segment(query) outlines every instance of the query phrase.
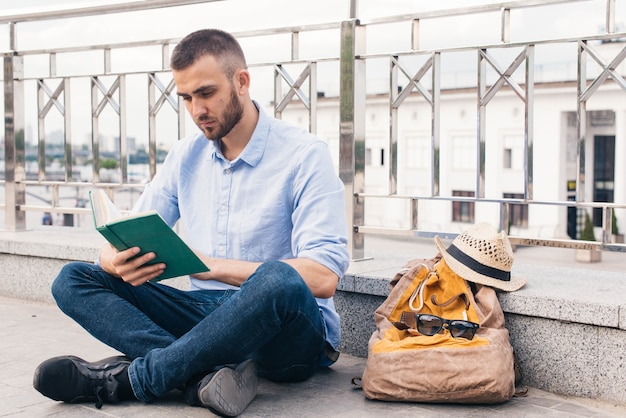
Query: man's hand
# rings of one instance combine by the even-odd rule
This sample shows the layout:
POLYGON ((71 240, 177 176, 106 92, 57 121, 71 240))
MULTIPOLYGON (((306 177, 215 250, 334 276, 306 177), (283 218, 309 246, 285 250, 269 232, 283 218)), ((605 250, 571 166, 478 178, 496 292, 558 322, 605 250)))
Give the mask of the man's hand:
POLYGON ((140 252, 140 247, 133 247, 119 253, 112 245, 107 244, 100 250, 100 265, 109 274, 119 277, 124 281, 134 286, 138 286, 162 274, 165 268, 165 264, 161 263, 152 265, 146 265, 146 263, 154 259, 156 255, 152 252, 136 257, 140 252))

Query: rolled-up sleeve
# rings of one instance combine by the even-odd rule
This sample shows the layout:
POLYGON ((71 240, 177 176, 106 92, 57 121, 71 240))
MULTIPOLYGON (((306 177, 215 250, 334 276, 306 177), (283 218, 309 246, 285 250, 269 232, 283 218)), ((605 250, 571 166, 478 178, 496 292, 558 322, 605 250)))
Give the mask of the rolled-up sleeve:
POLYGON ((323 141, 316 141, 310 145, 300 157, 294 178, 294 209, 292 215, 293 230, 292 235, 292 246, 295 256, 310 259, 319 263, 330 269, 339 277, 343 276, 348 267, 349 257, 347 246, 347 236, 348 232, 345 213, 344 185, 335 173, 327 146, 323 141))

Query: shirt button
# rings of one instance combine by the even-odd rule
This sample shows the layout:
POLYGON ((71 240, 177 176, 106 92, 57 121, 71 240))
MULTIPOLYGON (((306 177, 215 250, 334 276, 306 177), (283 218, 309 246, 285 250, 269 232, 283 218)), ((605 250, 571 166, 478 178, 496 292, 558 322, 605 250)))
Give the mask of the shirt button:
POLYGON ((225 211, 226 209, 226 205, 221 205, 220 208, 221 211, 225 211))
POLYGON ((224 251, 224 246, 219 246, 218 249, 221 253, 222 252, 224 251))
POLYGON ((224 174, 230 174, 231 172, 231 170, 232 169, 228 168, 224 170, 224 174))

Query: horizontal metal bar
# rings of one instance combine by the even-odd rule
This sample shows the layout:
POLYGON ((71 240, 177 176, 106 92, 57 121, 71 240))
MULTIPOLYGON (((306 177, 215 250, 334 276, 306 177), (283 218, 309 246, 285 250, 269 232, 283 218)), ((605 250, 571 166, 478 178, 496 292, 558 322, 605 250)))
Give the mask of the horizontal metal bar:
POLYGON ((409 195, 387 194, 376 194, 358 193, 354 195, 359 199, 364 198, 382 198, 387 199, 389 198, 396 199, 434 201, 448 201, 463 202, 486 203, 532 204, 541 205, 566 206, 569 207, 608 208, 626 208, 626 203, 592 202, 556 201, 531 200, 519 199, 514 199, 502 198, 504 199, 455 196, 421 196, 409 195))
MULTIPOLYGON (((556 248, 562 248, 592 250, 604 251, 621 252, 626 253, 626 244, 613 244, 597 242, 576 240, 552 239, 524 238, 526 237, 509 236, 509 241, 514 245, 551 247, 556 248)), ((359 233, 389 236, 399 236, 419 238, 424 239, 438 237, 444 240, 451 240, 457 237, 458 233, 438 231, 437 232, 405 229, 364 226, 363 226, 356 227, 359 233)))
POLYGON ((391 53, 367 53, 359 54, 357 58, 364 59, 385 58, 391 55, 398 56, 410 56, 429 55, 435 52, 472 52, 478 49, 505 48, 523 48, 529 45, 545 45, 565 43, 576 43, 582 39, 590 41, 596 41, 620 39, 626 37, 626 32, 615 33, 600 35, 595 35, 572 37, 548 39, 540 39, 529 41, 522 41, 515 43, 503 44, 499 43, 493 44, 475 45, 454 47, 434 49, 422 49, 419 51, 410 50, 398 51, 391 53))
MULTIPOLYGON (((14 52, 19 56, 54 54, 72 53, 103 50, 108 49, 121 49, 158 46, 177 43, 181 38, 164 38, 166 39, 137 41, 121 43, 111 43, 68 47, 22 50, 14 52)), ((429 55, 435 52, 457 52, 474 51, 478 49, 503 48, 521 48, 529 45, 528 40, 504 45, 500 43, 432 49, 396 51, 392 53, 363 53, 356 57, 361 59, 390 57, 390 55, 398 56, 409 56, 429 55)), ((330 24, 306 25, 294 27, 286 27, 263 30, 246 31, 232 33, 235 37, 239 38, 278 35, 279 34, 288 34, 294 31, 302 32, 329 29, 339 29, 339 24, 332 23, 330 24)), ((540 45, 564 43, 576 43, 582 38, 580 36, 562 38, 533 40, 530 44, 535 45, 540 45)), ((626 32, 619 32, 608 34, 583 36, 587 41, 620 39, 626 37, 626 32)), ((284 63, 306 63, 312 61, 310 59, 282 61, 284 63)), ((314 61, 331 60, 337 60, 337 57, 323 58, 316 57, 314 61)), ((4 54, 13 53, 12 51, 5 51, 0 53, 4 54)), ((279 64, 280 62, 272 61, 271 64, 279 64)), ((270 65, 268 62, 260 65, 270 65)), ((251 64, 251 66, 260 64, 251 64)))
MULTIPOLYGON (((179 7, 204 3, 216 2, 221 0, 138 0, 109 4, 84 4, 78 7, 71 5, 66 6, 58 5, 51 7, 38 7, 36 12, 31 12, 26 9, 22 12, 0 13, 0 24, 51 20, 68 18, 85 17, 106 14, 113 14, 163 8, 179 7)), ((397 15, 380 18, 375 18, 361 22, 369 24, 381 24, 395 22, 399 20, 409 20, 434 18, 491 12, 498 12, 503 8, 512 10, 540 6, 544 6, 575 1, 587 1, 585 0, 524 0, 448 9, 444 9, 408 14, 397 15)))
POLYGON ((587 1, 589 0, 523 0, 518 1, 495 3, 482 5, 462 7, 450 9, 444 8, 436 10, 405 14, 389 16, 379 18, 365 19, 361 19, 361 24, 368 24, 366 25, 376 24, 395 23, 400 20, 418 20, 458 16, 494 12, 499 12, 503 9, 509 9, 511 10, 541 6, 555 5, 561 3, 567 3, 587 1))
POLYGON ((155 9, 181 6, 220 1, 223 0, 138 0, 121 3, 105 4, 94 4, 90 5, 85 2, 80 7, 71 6, 56 5, 52 7, 39 6, 36 12, 30 12, 26 11, 19 13, 0 13, 0 24, 39 21, 92 16, 106 14, 112 14, 155 9))
POLYGON ((359 233, 370 234, 375 234, 389 236, 400 236, 420 238, 433 238, 437 236, 442 239, 453 239, 459 234, 455 233, 448 233, 440 231, 432 232, 434 231, 429 231, 394 228, 376 227, 368 226, 358 226, 357 228, 359 233))
MULTIPOLYGON (((178 43, 181 38, 163 38, 165 39, 111 43, 88 45, 83 45, 68 47, 37 49, 15 51, 19 55, 37 55, 57 53, 72 53, 99 50, 108 49, 121 49, 156 46, 178 43)), ((232 35, 239 39, 244 38, 250 38, 279 35, 289 35, 296 32, 312 32, 325 30, 340 29, 340 23, 333 22, 331 23, 326 23, 296 26, 290 26, 267 29, 233 32, 232 35)), ((308 60, 291 60, 290 62, 308 62, 308 60)), ((3 53, 9 53, 14 51, 6 51, 3 53)))
POLYGON ((20 205, 19 209, 24 211, 39 212, 45 212, 67 214, 88 214, 92 213, 90 208, 69 207, 70 206, 53 206, 31 205, 20 205))
MULTIPOLYGON (((121 43, 115 43, 97 44, 80 46, 66 47, 35 49, 14 51, 17 55, 22 56, 37 55, 54 54, 75 53, 82 52, 97 51, 111 49, 120 49, 144 47, 157 46, 161 46, 166 44, 175 43, 180 39, 178 38, 169 38, 165 39, 141 41, 137 41, 121 43)), ((9 51, 4 51, 5 54, 12 53, 9 51)))

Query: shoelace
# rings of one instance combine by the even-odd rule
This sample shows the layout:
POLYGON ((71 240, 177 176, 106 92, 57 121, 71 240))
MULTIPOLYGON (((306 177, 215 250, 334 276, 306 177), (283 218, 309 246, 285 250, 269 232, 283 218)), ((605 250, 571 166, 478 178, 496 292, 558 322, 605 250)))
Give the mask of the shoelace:
POLYGON ((99 382, 100 384, 94 388, 94 392, 96 399, 95 405, 96 409, 101 409, 105 401, 113 403, 117 403, 118 399, 116 391, 118 386, 117 380, 111 375, 99 382), (110 385, 110 391, 107 387, 107 383, 110 385))
POLYGON ((106 394, 106 388, 103 386, 99 386, 95 388, 96 403, 95 404, 96 409, 101 409, 103 405, 104 401, 104 398, 102 392, 105 391, 105 396, 106 394))

